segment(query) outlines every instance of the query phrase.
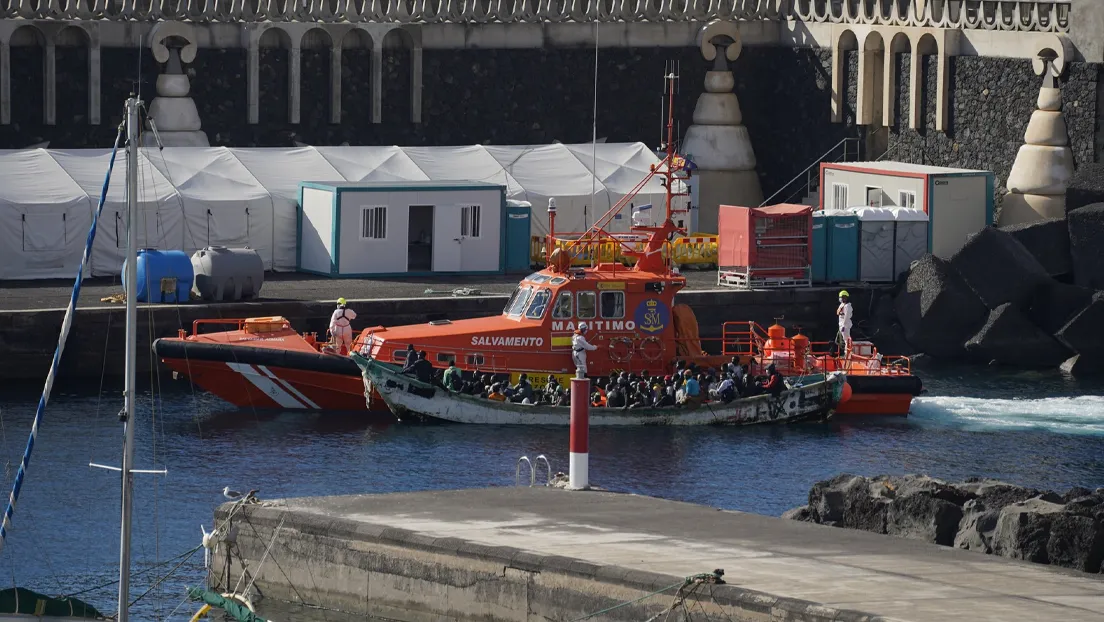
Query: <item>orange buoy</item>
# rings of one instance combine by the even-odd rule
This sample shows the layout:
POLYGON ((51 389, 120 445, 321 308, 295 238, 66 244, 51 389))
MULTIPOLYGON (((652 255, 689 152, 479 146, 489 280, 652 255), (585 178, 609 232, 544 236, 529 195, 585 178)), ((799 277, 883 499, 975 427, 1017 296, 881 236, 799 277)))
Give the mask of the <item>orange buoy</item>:
POLYGON ((800 371, 804 370, 805 366, 806 357, 809 352, 810 342, 807 336, 798 333, 791 338, 793 350, 793 365, 794 369, 800 371))
POLYGON ((849 383, 845 381, 843 384, 840 397, 838 401, 837 406, 842 405, 849 401, 852 396, 852 389, 849 383))

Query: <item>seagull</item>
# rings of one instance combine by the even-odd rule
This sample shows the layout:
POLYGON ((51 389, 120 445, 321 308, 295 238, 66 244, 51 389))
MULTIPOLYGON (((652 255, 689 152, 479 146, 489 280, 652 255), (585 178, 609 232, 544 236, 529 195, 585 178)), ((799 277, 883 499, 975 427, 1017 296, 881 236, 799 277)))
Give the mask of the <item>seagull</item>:
POLYGON ((226 486, 223 491, 223 496, 230 500, 237 500, 242 497, 242 493, 235 491, 231 490, 229 486, 226 486))

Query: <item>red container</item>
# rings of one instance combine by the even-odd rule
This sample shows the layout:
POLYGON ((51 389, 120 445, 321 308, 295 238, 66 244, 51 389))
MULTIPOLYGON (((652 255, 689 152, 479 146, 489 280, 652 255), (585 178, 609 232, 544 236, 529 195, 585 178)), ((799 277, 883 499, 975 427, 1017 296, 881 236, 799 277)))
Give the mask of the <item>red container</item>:
POLYGON ((718 266, 722 270, 754 271, 757 276, 787 276, 806 272, 811 264, 812 207, 804 205, 780 204, 757 208, 723 205, 719 206, 718 225, 718 266))

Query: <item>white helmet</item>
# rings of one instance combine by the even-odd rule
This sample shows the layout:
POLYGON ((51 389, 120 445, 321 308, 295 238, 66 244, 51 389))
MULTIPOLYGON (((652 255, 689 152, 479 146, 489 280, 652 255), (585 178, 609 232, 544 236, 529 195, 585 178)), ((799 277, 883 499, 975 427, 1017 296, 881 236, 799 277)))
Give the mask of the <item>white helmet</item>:
POLYGON ((586 330, 588 327, 586 323, 584 322, 580 322, 577 327, 579 331, 584 330, 586 330))

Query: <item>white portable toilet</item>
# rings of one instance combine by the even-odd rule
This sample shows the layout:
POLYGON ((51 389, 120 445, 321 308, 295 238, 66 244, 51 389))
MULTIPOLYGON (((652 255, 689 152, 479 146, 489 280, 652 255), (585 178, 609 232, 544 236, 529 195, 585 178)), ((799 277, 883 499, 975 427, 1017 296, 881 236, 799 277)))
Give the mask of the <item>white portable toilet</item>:
POLYGON ((889 208, 871 207, 858 207, 851 210, 856 216, 859 222, 860 233, 859 246, 859 280, 866 282, 890 282, 894 280, 895 228, 894 210, 889 208))
POLYGON ((909 271, 912 262, 920 259, 926 255, 928 250, 929 215, 921 208, 901 208, 894 211, 895 223, 894 280, 898 279, 901 274, 909 271))

